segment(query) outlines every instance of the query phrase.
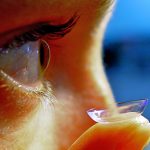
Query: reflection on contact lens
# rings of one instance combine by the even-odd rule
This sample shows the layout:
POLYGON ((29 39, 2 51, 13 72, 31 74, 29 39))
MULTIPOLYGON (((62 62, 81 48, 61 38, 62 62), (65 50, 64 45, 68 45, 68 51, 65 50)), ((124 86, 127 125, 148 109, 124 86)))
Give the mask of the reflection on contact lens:
POLYGON ((49 46, 45 44, 47 43, 42 41, 36 41, 34 42, 28 42, 25 44, 19 47, 9 48, 3 49, 2 47, 0 50, 0 70, 4 71, 4 72, 17 81, 18 81, 24 84, 30 84, 34 83, 40 79, 41 77, 42 72, 49 62, 49 52, 47 53, 45 53, 45 51, 49 51, 49 46))
POLYGON ((131 118, 136 117, 141 114, 142 114, 144 110, 148 103, 148 99, 144 99, 140 100, 132 101, 120 103, 119 102, 116 108, 116 112, 115 113, 110 110, 104 109, 105 110, 101 110, 91 109, 87 111, 87 112, 91 119, 92 119, 96 122, 101 123, 112 123, 121 122, 127 120, 131 118))

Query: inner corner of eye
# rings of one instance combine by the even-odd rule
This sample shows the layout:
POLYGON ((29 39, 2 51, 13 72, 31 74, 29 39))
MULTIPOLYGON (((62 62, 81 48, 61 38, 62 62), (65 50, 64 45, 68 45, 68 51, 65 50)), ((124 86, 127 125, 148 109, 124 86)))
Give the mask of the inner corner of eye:
POLYGON ((45 71, 49 64, 50 60, 50 50, 49 46, 46 41, 42 40, 38 41, 32 42, 28 42, 19 47, 4 49, 3 52, 0 52, 0 70, 4 71, 7 74, 15 80, 21 83, 26 84, 33 84, 37 82, 41 79, 41 74, 45 71))

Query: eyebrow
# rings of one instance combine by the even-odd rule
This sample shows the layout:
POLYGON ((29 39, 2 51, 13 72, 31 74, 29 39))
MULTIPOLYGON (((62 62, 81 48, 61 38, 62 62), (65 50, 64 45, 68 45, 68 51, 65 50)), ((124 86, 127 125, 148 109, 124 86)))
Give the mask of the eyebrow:
POLYGON ((63 37, 72 30, 76 23, 79 18, 77 15, 74 15, 66 22, 62 24, 54 25, 49 24, 51 23, 39 23, 31 26, 33 27, 29 29, 29 30, 19 35, 14 37, 10 42, 3 45, 3 48, 9 48, 18 47, 22 45, 27 42, 33 41, 37 41, 37 40, 42 38, 43 37, 47 37, 49 41, 50 40, 55 40, 63 37))

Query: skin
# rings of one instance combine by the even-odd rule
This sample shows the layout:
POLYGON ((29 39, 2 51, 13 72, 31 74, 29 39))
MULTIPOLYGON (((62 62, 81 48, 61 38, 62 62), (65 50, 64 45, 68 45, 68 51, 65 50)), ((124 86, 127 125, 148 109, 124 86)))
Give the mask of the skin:
POLYGON ((98 123, 91 127, 74 142, 69 149, 70 150, 90 150, 92 149, 97 150, 102 149, 107 150, 111 149, 112 150, 125 150, 129 149, 136 150, 142 150, 146 142, 150 135, 150 133, 146 131, 148 131, 150 127, 146 122, 148 122, 143 118, 145 117, 140 116, 137 122, 136 117, 128 120, 129 121, 117 123, 101 124, 98 123), (143 123, 144 127, 143 129, 142 125, 143 123), (143 121, 138 121, 141 119, 143 121))
POLYGON ((0 11, 0 16, 1 20, 0 27, 0 44, 3 44, 7 40, 23 32, 27 31, 28 27, 24 27, 26 26, 42 22, 50 22, 53 24, 60 24, 65 22, 75 14, 80 17, 77 22, 72 31, 62 38, 57 40, 49 40, 45 38, 45 40, 49 43, 51 51, 51 62, 44 74, 43 78, 46 79, 38 81, 35 85, 28 85, 26 86, 17 82, 7 74, 0 73, 0 138, 0 149, 6 148, 10 150, 29 150, 45 150, 49 149, 56 150, 67 150, 75 140, 85 131, 95 123, 87 116, 86 111, 92 107, 101 109, 108 108, 114 110, 115 104, 112 93, 103 70, 102 59, 100 56, 101 43, 104 30, 112 11, 113 7, 112 1, 108 0, 78 0, 68 0, 44 0, 46 1, 39 0, 35 1, 31 0, 23 0, 17 1, 1 0, 0 11))

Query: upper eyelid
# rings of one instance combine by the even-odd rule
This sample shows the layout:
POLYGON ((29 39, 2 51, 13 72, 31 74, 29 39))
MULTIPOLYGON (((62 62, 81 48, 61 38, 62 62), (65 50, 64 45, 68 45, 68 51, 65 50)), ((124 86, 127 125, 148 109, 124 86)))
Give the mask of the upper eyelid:
POLYGON ((37 39, 46 35, 50 34, 49 39, 53 39, 56 35, 58 37, 62 37, 66 34, 71 31, 71 30, 75 24, 77 20, 77 16, 76 18, 74 17, 73 17, 66 22, 67 23, 56 25, 51 25, 47 23, 46 24, 42 24, 38 26, 34 29, 29 32, 27 32, 21 35, 24 36, 31 38, 31 40, 37 40, 37 39), (29 37, 31 32, 32 36, 30 37, 29 37))
POLYGON ((61 38, 62 37, 69 32, 70 32, 73 27, 76 23, 79 18, 77 15, 75 15, 72 17, 66 22, 62 24, 54 25, 49 24, 51 23, 41 23, 34 25, 31 26, 33 27, 30 27, 28 31, 23 32, 23 33, 13 37, 13 38, 2 45, 1 47, 7 48, 10 43, 17 42, 19 42, 23 44, 22 42, 35 41, 43 37, 43 36, 50 35, 49 38, 50 39, 52 39, 56 37, 56 34, 58 38, 61 38))

